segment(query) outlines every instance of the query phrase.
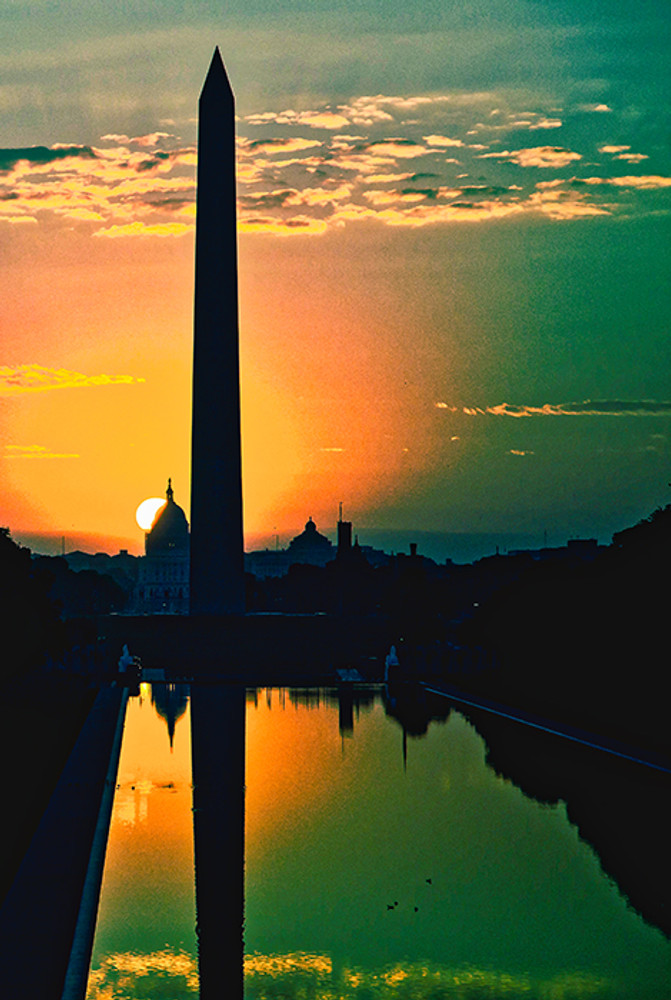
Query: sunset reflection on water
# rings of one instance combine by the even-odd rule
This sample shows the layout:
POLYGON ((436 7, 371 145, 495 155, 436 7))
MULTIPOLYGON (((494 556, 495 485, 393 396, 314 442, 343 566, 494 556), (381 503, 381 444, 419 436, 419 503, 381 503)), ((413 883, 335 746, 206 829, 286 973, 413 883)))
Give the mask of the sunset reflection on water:
MULTIPOLYGON (((246 998, 318 996, 325 1000, 361 1000, 365 998, 526 998, 532 1000, 661 1000, 666 997, 671 949, 661 933, 634 913, 567 818, 565 805, 541 806, 485 765, 485 744, 464 717, 454 711, 431 725, 423 737, 405 739, 377 689, 361 693, 353 711, 354 733, 344 727, 338 691, 248 690, 246 710, 245 993, 246 998)), ((189 707, 185 689, 150 693, 146 687, 129 705, 87 1000, 133 1000, 166 996, 186 1000, 199 993, 195 922, 189 707)))

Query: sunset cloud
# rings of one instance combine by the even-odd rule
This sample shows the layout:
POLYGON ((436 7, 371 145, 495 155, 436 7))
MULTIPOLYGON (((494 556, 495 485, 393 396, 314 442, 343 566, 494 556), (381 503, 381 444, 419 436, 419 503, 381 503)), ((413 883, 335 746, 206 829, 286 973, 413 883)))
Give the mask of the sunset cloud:
POLYGON ((420 156, 426 152, 426 147, 411 140, 399 138, 391 138, 382 140, 370 144, 366 147, 368 152, 379 155, 388 156, 395 158, 412 158, 420 156))
POLYGON ((0 149, 0 171, 7 171, 13 169, 19 164, 24 164, 29 167, 38 168, 48 167, 56 162, 77 159, 91 160, 96 158, 96 154, 90 146, 84 146, 55 144, 51 148, 40 146, 21 148, 0 149))
POLYGON ((250 124, 262 126, 272 123, 280 125, 305 125, 309 127, 330 130, 338 130, 350 124, 349 118, 328 108, 318 111, 307 111, 299 112, 288 110, 278 113, 270 112, 248 115, 244 120, 250 124))
POLYGON ((577 109, 585 113, 595 113, 599 114, 604 113, 612 113, 612 108, 604 103, 595 103, 591 104, 583 104, 577 109))
POLYGON ((102 228, 94 232, 92 236, 105 238, 138 237, 179 237, 193 232, 196 227, 192 224, 173 222, 149 224, 137 221, 121 225, 116 224, 106 228, 102 228))
POLYGON ((571 163, 582 159, 582 154, 558 147, 543 146, 509 151, 492 152, 479 155, 479 159, 507 159, 524 167, 536 167, 545 169, 552 168, 561 168, 571 163))
POLYGON ((321 144, 319 139, 312 140, 299 137, 292 137, 280 138, 276 137, 266 139, 248 140, 242 143, 242 147, 246 152, 255 154, 260 153, 271 155, 282 152, 291 152, 318 146, 321 144))
POLYGON ((671 187, 671 177, 659 176, 654 175, 650 176, 624 176, 604 179, 602 178, 592 178, 584 179, 582 183, 589 184, 607 184, 619 187, 627 187, 650 190, 666 188, 671 187))
POLYGON ((584 400, 586 401, 561 404, 544 404, 540 406, 520 405, 504 403, 486 407, 464 407, 462 413, 472 416, 487 415, 517 418, 546 417, 587 416, 608 417, 671 416, 671 402, 646 400, 638 401, 606 400, 584 400))
MULTIPOLYGON (((576 172, 596 147, 602 155, 636 165, 648 156, 632 151, 632 144, 593 141, 584 150, 548 145, 508 149, 471 141, 470 136, 501 131, 555 129, 563 125, 557 109, 514 110, 486 91, 476 93, 359 97, 346 104, 314 106, 309 110, 260 111, 238 120, 237 173, 241 232, 318 235, 329 227, 373 219, 392 227, 466 223, 536 214, 557 222, 605 216, 635 208, 635 193, 671 187, 671 179, 661 175, 610 177, 576 175, 568 179, 553 175, 571 165, 576 172), (510 165, 543 170, 551 178, 539 184, 519 171, 520 184, 510 185, 510 165), (317 138, 289 133, 303 127, 333 132, 317 138), (458 149, 459 160, 445 154, 458 149), (413 170, 400 170, 412 161, 413 170)), ((52 219, 101 239, 176 238, 194 233, 196 146, 182 143, 173 132, 158 130, 136 135, 110 131, 95 145, 58 144, 0 150, 0 223, 37 225, 52 219)))
POLYGON ((4 445, 4 457, 12 459, 47 459, 80 458, 81 456, 77 453, 68 453, 54 452, 45 446, 39 445, 4 445))
POLYGON ((238 224, 239 231, 243 233, 267 233, 282 236, 319 235, 327 230, 327 223, 323 220, 301 215, 280 219, 269 216, 254 217, 250 216, 240 218, 238 224))
POLYGON ((431 147, 442 147, 446 148, 451 147, 462 147, 465 145, 462 140, 450 138, 442 135, 431 134, 431 135, 422 136, 427 145, 431 147))
POLYGON ((15 366, 0 366, 0 396, 10 396, 28 392, 44 391, 57 389, 144 383, 144 378, 126 375, 109 375, 105 374, 87 375, 62 368, 50 368, 35 364, 24 364, 15 366))

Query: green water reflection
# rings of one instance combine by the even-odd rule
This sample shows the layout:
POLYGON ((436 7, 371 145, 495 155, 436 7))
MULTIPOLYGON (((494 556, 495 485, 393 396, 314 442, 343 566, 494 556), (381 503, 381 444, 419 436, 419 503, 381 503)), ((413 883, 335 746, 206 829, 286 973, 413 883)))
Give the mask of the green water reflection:
POLYGON ((258 698, 248 713, 247 832, 245 945, 248 958, 245 995, 256 998, 275 996, 364 997, 538 997, 669 998, 670 946, 662 934, 631 911, 613 883, 604 876, 596 856, 567 821, 565 806, 542 807, 486 767, 484 743, 467 721, 454 712, 445 723, 432 724, 423 739, 409 740, 405 767, 400 726, 386 716, 380 699, 362 707, 349 739, 338 733, 338 703, 295 696, 281 699, 258 698), (276 812, 269 817, 263 807, 270 797, 276 812), (283 763, 287 755, 291 759, 290 776, 283 763))
MULTIPOLYGON (((250 1000, 388 1000, 523 998, 527 1000, 669 1000, 671 947, 663 934, 636 914, 567 818, 565 805, 541 806, 486 766, 484 741, 460 713, 431 723, 424 736, 406 739, 379 691, 362 692, 353 699, 331 691, 248 690, 246 709, 238 698, 226 724, 230 749, 235 713, 246 714, 245 836, 245 996, 250 1000)), ((165 706, 160 717, 147 690, 129 708, 87 1000, 181 1000, 199 995, 194 900, 189 715, 185 697, 170 750, 165 706)), ((243 919, 223 906, 198 915, 222 940, 239 934, 243 919)), ((228 997, 225 971, 206 995, 228 997)), ((240 807, 230 803, 230 824, 243 823, 240 807)), ((213 761, 225 738, 213 733, 213 761)), ((239 870, 240 856, 223 859, 239 870)))

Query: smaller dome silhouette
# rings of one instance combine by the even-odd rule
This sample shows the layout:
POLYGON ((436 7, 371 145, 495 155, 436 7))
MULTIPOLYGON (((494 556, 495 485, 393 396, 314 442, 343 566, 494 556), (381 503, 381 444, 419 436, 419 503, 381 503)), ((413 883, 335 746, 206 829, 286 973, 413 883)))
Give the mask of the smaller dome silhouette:
POLYGON ((310 517, 303 532, 291 540, 288 549, 289 554, 294 561, 303 561, 308 563, 323 564, 334 557, 332 544, 330 540, 319 532, 313 519, 310 517))
POLYGON ((158 512, 145 541, 145 550, 147 555, 172 554, 189 551, 189 527, 184 511, 174 500, 172 486, 169 478, 166 494, 167 504, 158 512))

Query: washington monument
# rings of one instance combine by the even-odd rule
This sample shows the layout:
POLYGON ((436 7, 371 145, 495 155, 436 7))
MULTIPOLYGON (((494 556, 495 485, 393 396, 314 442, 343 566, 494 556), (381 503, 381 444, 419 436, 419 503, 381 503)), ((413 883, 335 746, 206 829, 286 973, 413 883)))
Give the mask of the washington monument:
POLYGON ((244 613, 244 592, 238 322, 234 97, 217 47, 201 93, 199 105, 192 427, 190 600, 191 614, 208 615, 244 613))

